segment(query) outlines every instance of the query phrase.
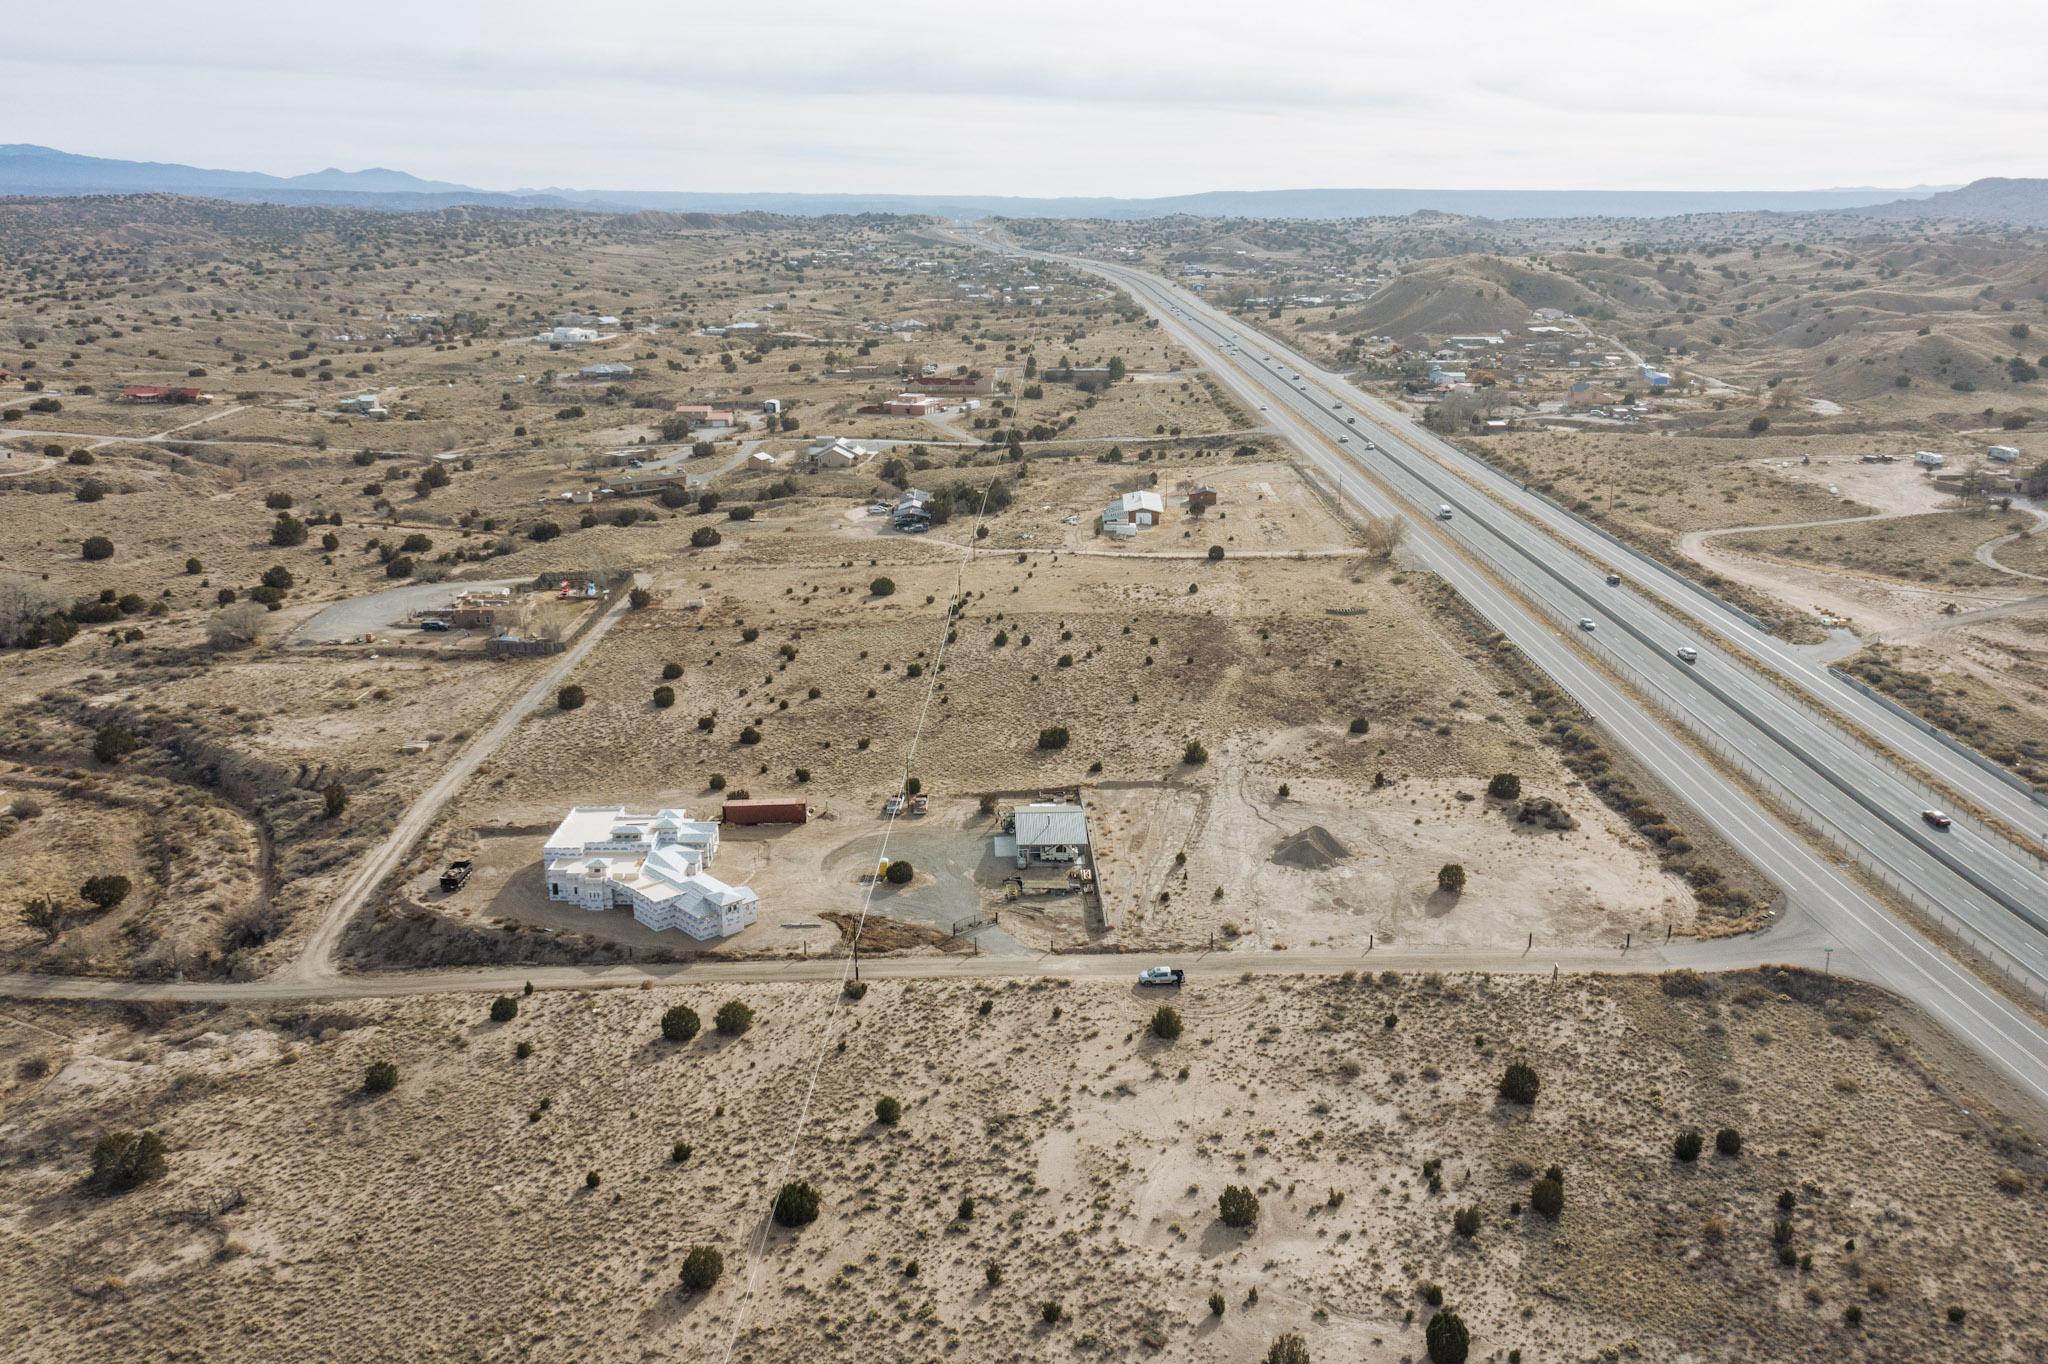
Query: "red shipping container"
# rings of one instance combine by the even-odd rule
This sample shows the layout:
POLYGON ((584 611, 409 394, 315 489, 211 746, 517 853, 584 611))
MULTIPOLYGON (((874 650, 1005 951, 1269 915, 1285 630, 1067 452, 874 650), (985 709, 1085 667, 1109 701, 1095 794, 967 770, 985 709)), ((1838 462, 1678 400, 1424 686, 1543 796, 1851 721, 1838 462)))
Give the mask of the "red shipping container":
POLYGON ((727 800, 722 807, 722 818, 724 822, 740 825, 777 823, 804 824, 807 820, 807 805, 803 800, 781 798, 727 800))

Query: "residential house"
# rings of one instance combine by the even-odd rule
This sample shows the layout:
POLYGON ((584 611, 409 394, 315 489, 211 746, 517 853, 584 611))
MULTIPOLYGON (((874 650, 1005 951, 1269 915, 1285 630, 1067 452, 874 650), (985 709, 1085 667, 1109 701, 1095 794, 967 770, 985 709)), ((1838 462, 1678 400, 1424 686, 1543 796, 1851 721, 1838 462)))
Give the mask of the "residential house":
POLYGON ((749 887, 727 885, 706 872, 719 844, 719 824, 689 819, 681 809, 665 809, 649 814, 630 814, 623 806, 573 807, 543 845, 543 876, 550 900, 574 904, 590 912, 629 907, 636 921, 654 930, 678 929, 698 941, 729 936, 757 920, 758 898, 749 887))
POLYGON ((630 365, 619 363, 601 363, 582 367, 578 372, 583 379, 599 380, 613 380, 631 378, 636 370, 630 365))
POLYGON ((875 453, 866 447, 840 437, 821 437, 807 451, 807 460, 816 467, 843 469, 858 467, 875 453))
POLYGON ((691 430, 706 429, 724 429, 734 426, 735 413, 732 409, 718 408, 704 404, 677 403, 673 410, 675 414, 684 418, 691 430))
POLYGON ((1083 859, 1090 845, 1085 812, 1079 804, 1042 802, 1018 807, 1014 815, 1015 858, 1017 866, 1074 864, 1083 859))
POLYGON ((1135 534, 1137 530, 1157 525, 1163 513, 1163 501, 1159 494, 1150 490, 1137 490, 1121 494, 1104 509, 1100 520, 1104 530, 1112 534, 1125 537, 1135 534))
POLYGON ((934 396, 917 393, 900 393, 878 405, 884 414, 924 416, 936 410, 939 402, 934 396))
POLYGON ((379 396, 374 393, 365 393, 340 399, 336 403, 336 410, 341 413, 372 416, 380 419, 388 415, 388 411, 381 403, 379 396))
POLYGON ((989 395, 995 391, 995 381, 991 374, 973 374, 962 376, 944 376, 933 373, 912 378, 905 387, 914 393, 940 395, 989 395))
POLYGON ((932 514, 930 508, 931 494, 921 489, 908 488, 900 495, 891 512, 892 525, 895 529, 908 533, 921 533, 930 529, 932 522, 932 514))
POLYGON ((536 336, 535 341, 551 345, 572 345, 593 342, 598 339, 598 333, 592 329, 579 327, 557 326, 536 336))

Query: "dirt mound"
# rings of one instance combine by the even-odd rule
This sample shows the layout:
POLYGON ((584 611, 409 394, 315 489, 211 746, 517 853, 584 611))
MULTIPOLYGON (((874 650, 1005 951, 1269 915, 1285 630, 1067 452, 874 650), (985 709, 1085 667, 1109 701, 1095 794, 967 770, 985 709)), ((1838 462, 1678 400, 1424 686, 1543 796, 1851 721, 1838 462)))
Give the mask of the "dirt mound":
POLYGON ((1306 870, 1324 870, 1350 855, 1348 850, 1322 826, 1312 826, 1278 841, 1270 857, 1275 864, 1306 870))

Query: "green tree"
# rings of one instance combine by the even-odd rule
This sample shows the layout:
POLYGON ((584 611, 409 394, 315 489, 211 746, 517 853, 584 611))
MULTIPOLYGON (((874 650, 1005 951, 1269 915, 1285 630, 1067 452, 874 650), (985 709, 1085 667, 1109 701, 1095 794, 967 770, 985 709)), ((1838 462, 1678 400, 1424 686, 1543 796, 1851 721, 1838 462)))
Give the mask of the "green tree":
POLYGON ((821 1198, 818 1190, 806 1181, 792 1181, 783 1185, 773 1202, 772 1213, 777 1224, 787 1228, 796 1228, 815 1221, 819 1213, 821 1198))
POLYGON ((1466 883, 1466 873, 1461 864, 1449 863, 1441 867, 1437 875, 1437 883, 1440 890, 1451 895, 1460 894, 1466 883))
POLYGON ((1520 781, 1517 775, 1509 773, 1500 773, 1493 776, 1489 783, 1487 793, 1493 800, 1510 801, 1519 799, 1520 781))
POLYGON ((685 1005, 677 1004, 666 1010, 660 1019, 660 1028, 663 1038, 672 1043, 688 1043, 699 1033, 701 1026, 699 1017, 694 1010, 685 1005))
POLYGON ((328 818, 338 818, 345 810, 349 801, 349 792, 347 787, 338 781, 326 787, 323 798, 325 813, 328 818))
POLYGON ((883 877, 889 885, 906 885, 914 878, 915 870, 910 861, 898 859, 889 863, 883 877))
POLYGON ((1255 1227, 1259 1213, 1259 1200, 1249 1187, 1229 1184, 1219 1197, 1219 1216, 1226 1226, 1239 1229, 1255 1227))
POLYGON ((24 904, 19 914, 20 920, 26 927, 43 934, 46 940, 54 940, 61 932, 69 916, 69 911, 52 896, 38 896, 30 899, 24 904))
POLYGON ((650 605, 653 599, 653 595, 649 589, 636 585, 629 591, 628 598, 631 609, 642 609, 650 605))
POLYGON ((1715 1149, 1720 1156, 1733 1158, 1739 1155, 1743 1146, 1743 1137, 1737 1129, 1725 1127, 1717 1130, 1715 1137, 1715 1149))
POLYGON ((1054 726, 1041 729, 1037 744, 1038 749, 1053 751, 1061 750, 1068 746, 1070 739, 1068 730, 1062 726, 1054 726))
POLYGON ((1209 755, 1208 750, 1200 741, 1191 739, 1185 746, 1182 759, 1183 763, 1192 766, 1197 766, 1207 762, 1209 755))
POLYGON ((1690 1163, 1697 1160, 1703 1147, 1703 1136, 1697 1128, 1687 1128, 1680 1131, 1673 1143, 1673 1155, 1679 1162, 1690 1163))
POLYGON ((870 582, 870 594, 875 597, 887 597, 894 594, 896 587, 892 579, 886 576, 879 576, 870 582))
POLYGON ((1425 1330, 1426 1347, 1431 1364, 1465 1364, 1469 1349, 1469 1331, 1456 1312, 1446 1306, 1433 1315, 1425 1330))
POLYGON ((1515 1062, 1507 1066, 1499 1083, 1498 1092, 1502 1099, 1526 1106, 1534 1104, 1541 1085, 1540 1077, 1533 1067, 1521 1062, 1515 1062))
POLYGON ((116 722, 107 722, 96 731, 92 749, 94 758, 102 764, 113 765, 140 747, 140 741, 130 730, 116 722))
POLYGON ((1297 1333, 1283 1333, 1272 1342, 1264 1359, 1264 1364, 1311 1364, 1311 1357, 1304 1339, 1297 1333))
POLYGON ((81 899, 103 911, 112 909, 127 897, 132 888, 128 877, 116 874, 93 876, 83 883, 80 892, 81 899))
POLYGON ((114 552, 114 545, 106 536, 94 535, 81 541, 81 558, 88 561, 100 561, 111 557, 114 552))
POLYGON ((275 547, 293 547, 303 544, 308 537, 308 529, 305 523, 287 512, 280 511, 271 529, 269 539, 271 545, 275 547))
POLYGON ((692 531, 690 538, 690 545, 694 548, 706 548, 718 545, 722 538, 716 529, 708 526, 702 526, 692 531))
POLYGON ((517 1017, 519 1010, 519 1000, 510 996, 498 996, 493 1002, 489 1011, 489 1018, 496 1023, 506 1023, 517 1017))
POLYGON ((750 1007, 741 1000, 735 999, 727 1002, 720 1007, 714 1018, 714 1026, 721 1035, 736 1037, 744 1034, 753 1026, 755 1016, 750 1007))
POLYGON ((1150 1024, 1150 1032, 1154 1037, 1163 1041, 1175 1041, 1183 1034, 1183 1023, 1179 1014, 1171 1006, 1161 1005, 1156 1010, 1150 1024))
POLYGON ((1225 548, 1219 544, 1211 544, 1206 553, 1207 559, 1211 562, 1217 562, 1225 559, 1225 548))
POLYGON ((681 1290, 686 1293, 702 1293, 713 1287, 722 1275, 723 1261, 721 1252, 713 1247, 700 1245, 691 1249, 685 1257, 680 1274, 681 1290))
POLYGON ((559 689, 557 698, 558 708, 565 711, 574 710, 582 707, 586 699, 585 691, 580 685, 570 684, 559 689))
POLYGON ((1564 1204, 1564 1186, 1561 1178, 1547 1174, 1532 1183, 1529 1203, 1533 1209, 1547 1219, 1554 1222, 1560 1217, 1564 1204))
POLYGON ((162 1177, 167 1173, 167 1155, 165 1143, 152 1129, 139 1132, 120 1131, 104 1134, 96 1143, 91 1154, 92 1172, 87 1186, 100 1194, 122 1193, 162 1177))
POLYGON ((875 1117, 878 1124, 885 1126, 896 1126, 900 1121, 902 1109, 900 1101, 890 1096, 884 1096, 875 1102, 875 1117))
POLYGON ((656 687, 652 694, 652 700, 655 707, 664 709, 672 707, 675 701, 675 692, 672 686, 664 684, 656 687))

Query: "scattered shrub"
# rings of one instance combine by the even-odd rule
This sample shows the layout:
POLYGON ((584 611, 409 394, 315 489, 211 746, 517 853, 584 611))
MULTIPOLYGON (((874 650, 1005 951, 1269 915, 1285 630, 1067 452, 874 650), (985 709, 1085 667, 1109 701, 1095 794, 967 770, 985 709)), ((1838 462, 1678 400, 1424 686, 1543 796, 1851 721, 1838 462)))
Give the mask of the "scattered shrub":
POLYGON ((871 581, 869 586, 870 594, 875 597, 887 597, 894 594, 896 586, 891 578, 884 576, 880 576, 871 581))
POLYGON ((783 1185, 775 1198, 772 1211, 775 1222, 786 1228, 795 1228, 814 1222, 818 1216, 821 1201, 819 1192, 806 1181, 793 1181, 783 1185))
POLYGON ((565 711, 575 710, 583 706, 586 699, 585 691, 580 685, 571 684, 563 686, 558 692, 557 699, 558 708, 565 711))
POLYGON ((1715 1137, 1715 1147, 1717 1154, 1726 1157, 1734 1157, 1740 1154, 1743 1144, 1743 1138, 1737 1129, 1724 1127, 1717 1131, 1715 1137))
POLYGON ((517 1017, 519 1010, 519 1001, 511 996, 498 996, 493 1002, 489 1011, 490 1020, 497 1023, 506 1023, 517 1017))
POLYGON ((653 690, 652 697, 653 703, 656 708, 666 709, 673 706, 675 699, 675 692, 672 686, 665 685, 659 685, 653 690))
POLYGON ((1681 1162, 1691 1163, 1700 1155, 1703 1145, 1702 1135, 1698 1129, 1685 1128, 1675 1138, 1672 1149, 1674 1157, 1681 1162))
POLYGON ((1439 890, 1452 895, 1460 894, 1466 883, 1466 873, 1461 864, 1449 863, 1441 867, 1437 875, 1437 883, 1439 890))
POLYGON ((112 909, 127 897, 132 888, 128 878, 117 874, 92 876, 82 884, 80 891, 81 899, 103 911, 112 909))
POLYGON ((893 1097, 885 1096, 875 1102, 875 1121, 884 1126, 895 1126, 900 1122, 902 1107, 900 1101, 893 1097))
POLYGON ((92 1173, 87 1182, 92 1191, 102 1194, 122 1193, 163 1177, 167 1172, 167 1153, 165 1144, 154 1131, 146 1129, 140 1132, 119 1131, 105 1134, 96 1142, 91 1155, 92 1173))
POLYGON ((675 1043, 688 1043, 700 1032, 701 1022, 695 1011, 685 1005, 678 1004, 667 1009, 660 1020, 661 1033, 665 1040, 675 1043))
POLYGON ((1264 1358, 1264 1364, 1311 1364, 1311 1357, 1302 1336, 1294 1333, 1284 1333, 1273 1340, 1264 1358))
POLYGON ((1527 1106, 1533 1105, 1541 1086, 1540 1075, 1530 1066, 1520 1061, 1509 1065, 1504 1072, 1499 1085, 1499 1094, 1502 1099, 1527 1106))
POLYGON ((714 1018, 714 1026, 721 1035, 736 1037, 744 1034, 753 1026, 755 1015, 749 1006, 739 999, 733 999, 720 1006, 714 1018))
POLYGON ((1259 1213, 1259 1200, 1249 1187, 1229 1184, 1219 1197, 1219 1217, 1226 1226, 1241 1229, 1253 1227, 1256 1223, 1259 1213))
POLYGON ((1465 1364, 1469 1349, 1469 1331, 1456 1312, 1444 1307, 1432 1316, 1426 1328, 1425 1335, 1428 1357, 1432 1364, 1465 1364))
POLYGON ((1520 781, 1518 775, 1509 773, 1501 773, 1493 776, 1488 784, 1487 796, 1497 800, 1510 801, 1520 798, 1520 781))
POLYGON ((114 545, 106 536, 94 535, 81 542, 81 558, 88 561, 98 561, 110 558, 114 552, 114 545))
POLYGON ((1182 1035, 1183 1028, 1182 1018, 1171 1006, 1161 1005, 1155 1012, 1150 1024, 1150 1029, 1152 1036, 1163 1041, 1175 1041, 1182 1035))
POLYGON ((388 1061, 378 1061, 372 1063, 366 1068, 363 1083, 363 1090, 370 1094, 379 1094, 388 1092, 395 1087, 398 1077, 396 1065, 388 1061))
POLYGON ((1532 1209, 1553 1223, 1559 1219, 1564 1205, 1564 1187, 1561 1179, 1546 1175, 1534 1181, 1531 1187, 1530 1204, 1532 1209))
POLYGON ((713 1287, 722 1275, 723 1261, 721 1252, 713 1247, 699 1245, 689 1251, 684 1260, 680 1274, 681 1290, 687 1293, 702 1293, 713 1287))

